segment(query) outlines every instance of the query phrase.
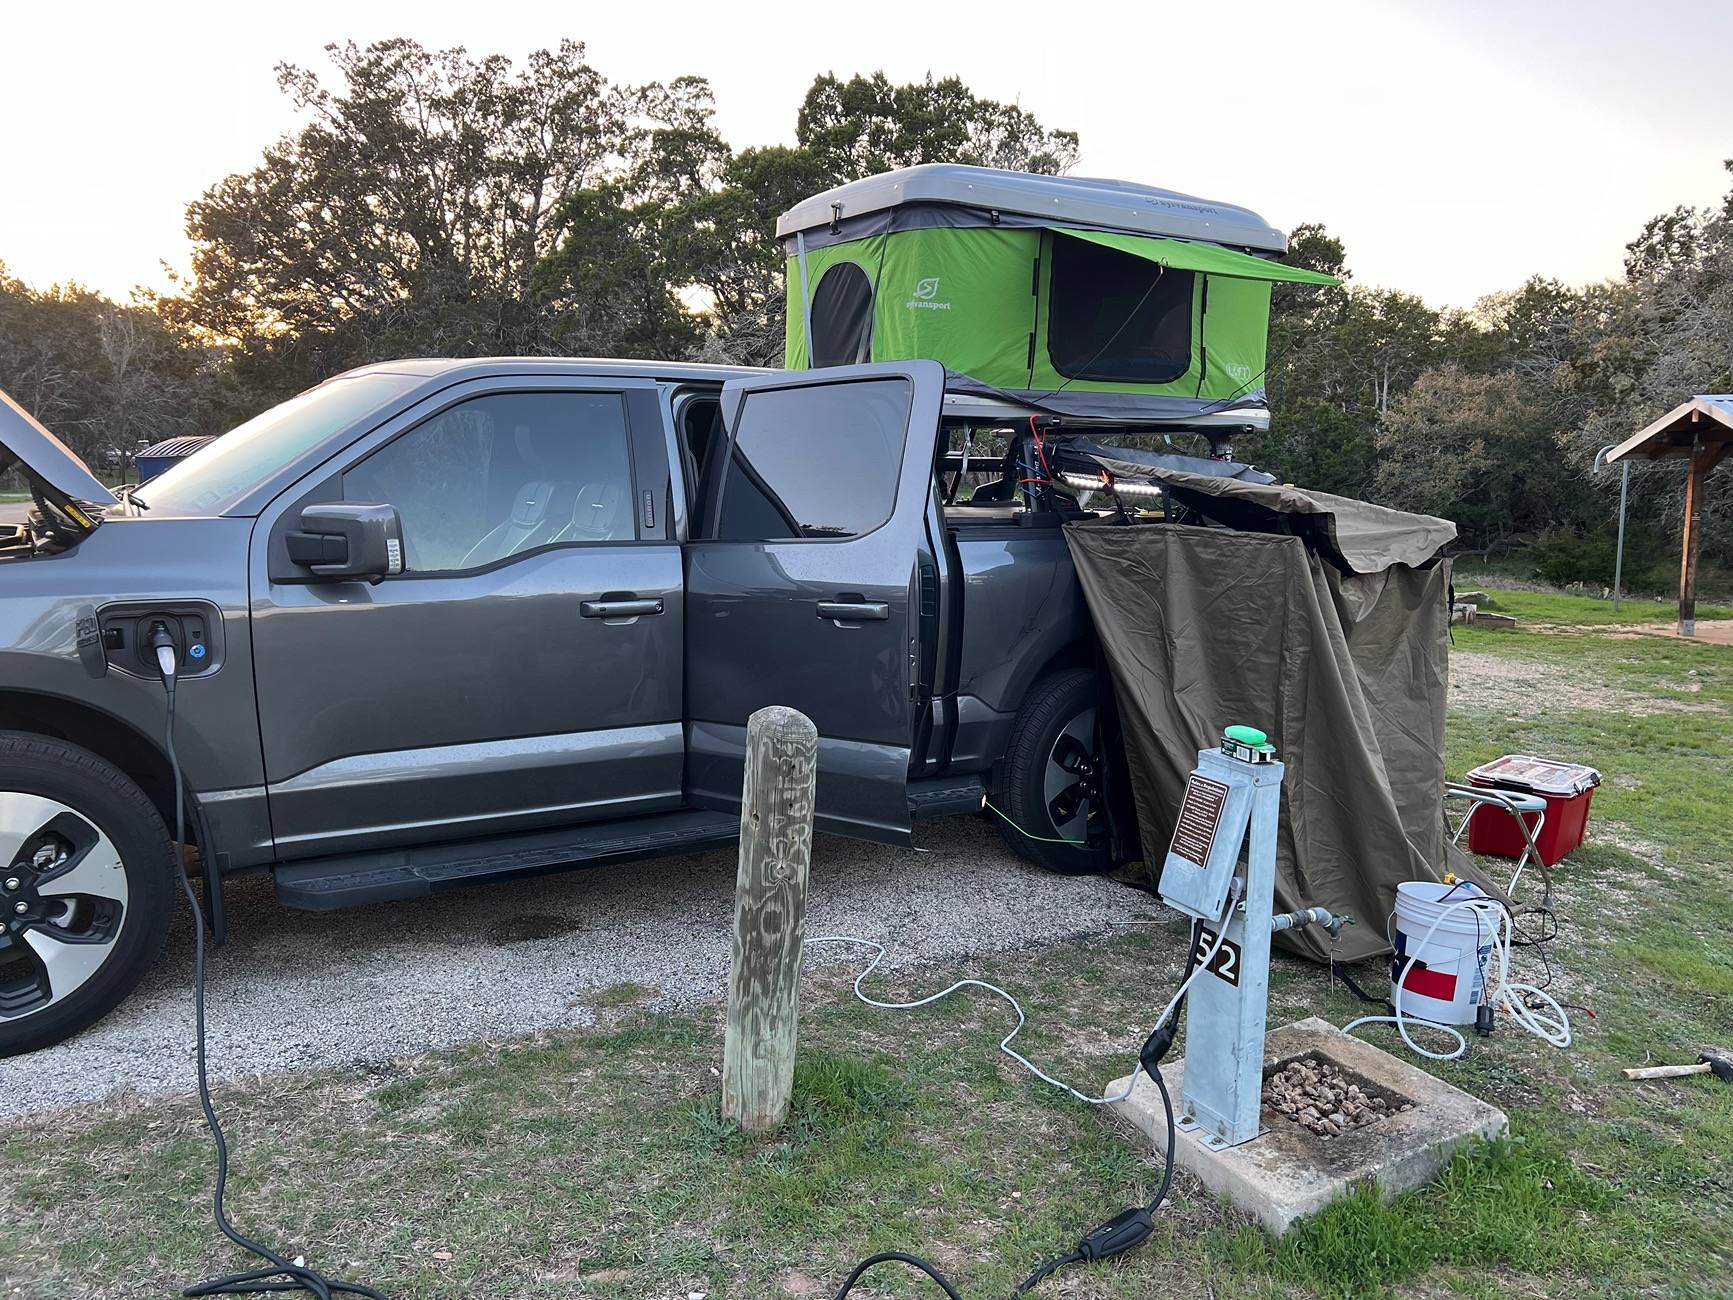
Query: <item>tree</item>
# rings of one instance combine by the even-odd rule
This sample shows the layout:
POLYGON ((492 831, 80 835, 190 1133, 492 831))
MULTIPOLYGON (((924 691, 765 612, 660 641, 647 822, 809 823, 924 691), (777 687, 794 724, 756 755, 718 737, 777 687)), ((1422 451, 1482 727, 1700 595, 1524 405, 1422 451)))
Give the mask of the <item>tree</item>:
POLYGON ((780 356, 783 304, 774 218, 799 199, 842 180, 907 162, 950 160, 1058 172, 1076 158, 1076 134, 1049 130, 1019 107, 974 96, 956 77, 895 86, 883 76, 816 79, 799 113, 799 146, 732 151, 715 130, 709 84, 696 76, 640 87, 614 86, 588 65, 578 42, 535 52, 518 68, 502 57, 471 58, 462 48, 437 51, 402 39, 328 47, 336 78, 284 64, 278 82, 308 122, 268 150, 257 168, 220 181, 188 209, 194 274, 182 298, 162 305, 177 326, 230 348, 232 377, 261 400, 282 396, 356 363, 408 354, 567 353, 678 356, 700 351, 719 359, 765 362, 780 356))
POLYGON ((626 97, 629 124, 622 137, 621 168, 602 183, 567 194, 554 209, 555 248, 535 266, 536 301, 548 316, 550 337, 559 350, 577 354, 677 357, 689 354, 701 340, 702 321, 681 295, 699 280, 704 260, 703 236, 693 219, 694 206, 720 186, 731 162, 731 151, 714 128, 712 90, 702 78, 683 77, 670 84, 640 88, 626 97))
POLYGON ((139 443, 200 430, 207 356, 168 328, 149 302, 122 305, 75 285, 55 286, 39 293, 11 276, 0 263, 0 386, 100 472, 118 475, 126 457, 139 443))
MULTIPOLYGON (((1585 478, 1597 448, 1623 439, 1693 394, 1733 391, 1733 192, 1732 188, 1718 208, 1675 210, 1651 220, 1627 249, 1625 280, 1586 291, 1573 323, 1574 351, 1558 375, 1558 385, 1584 412, 1568 445, 1575 465, 1585 478)), ((1631 479, 1633 519, 1659 533, 1675 536, 1680 528, 1683 477, 1676 464, 1637 467, 1631 479)), ((1733 561, 1733 495, 1723 489, 1730 475, 1722 468, 1706 497, 1704 553, 1724 563, 1733 561)), ((1598 484, 1610 497, 1616 475, 1603 475, 1598 484)))
POLYGON ((731 161, 719 189, 696 197, 681 215, 689 238, 689 272, 709 297, 710 324, 702 355, 713 362, 778 365, 783 357, 785 309, 784 254, 773 233, 777 215, 832 183, 820 159, 807 149, 772 146, 744 150, 731 161))
POLYGON ((1396 507, 1449 518, 1458 525, 1463 541, 1485 551, 1509 545, 1517 536, 1577 522, 1573 479, 1560 454, 1545 402, 1512 369, 1479 375, 1450 363, 1423 371, 1390 409, 1377 432, 1376 499, 1396 507))
POLYGON ((831 73, 818 77, 806 94, 796 123, 800 146, 811 151, 834 184, 901 167, 934 162, 954 162, 1060 175, 1075 164, 1080 140, 1075 132, 1047 130, 1035 117, 1017 106, 975 96, 956 76, 894 86, 881 71, 869 77, 857 75, 844 82, 831 73))
POLYGON ((280 396, 355 362, 421 351, 445 355, 550 350, 555 340, 533 293, 536 266, 554 244, 560 199, 604 184, 618 166, 630 103, 585 62, 583 45, 572 41, 531 54, 520 72, 501 56, 471 59, 461 48, 432 52, 409 39, 327 47, 340 84, 328 88, 314 72, 287 64, 278 67, 279 84, 309 121, 297 134, 276 143, 253 171, 227 177, 189 207, 188 232, 195 244, 185 314, 193 325, 236 349, 269 393, 280 396))
POLYGON ((1273 415, 1270 432, 1242 441, 1242 454, 1291 481, 1343 495, 1364 496, 1374 491, 1377 429, 1386 412, 1423 370, 1438 361, 1443 319, 1416 296, 1353 285, 1343 244, 1318 224, 1298 226, 1290 243, 1288 262, 1336 276, 1342 283, 1335 286, 1276 285, 1273 293, 1267 388, 1273 415))

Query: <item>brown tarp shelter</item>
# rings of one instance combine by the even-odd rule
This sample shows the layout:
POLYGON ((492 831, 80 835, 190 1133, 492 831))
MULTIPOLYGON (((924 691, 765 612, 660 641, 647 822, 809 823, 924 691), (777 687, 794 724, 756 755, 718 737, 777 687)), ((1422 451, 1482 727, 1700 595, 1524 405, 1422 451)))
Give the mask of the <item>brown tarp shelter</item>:
MULTIPOLYGON (((1442 814, 1450 568, 1436 553, 1456 532, 1449 522, 1293 488, 1141 468, 1138 476, 1164 484, 1176 502, 1217 526, 1091 520, 1066 526, 1066 538, 1112 674, 1144 857, 1127 871, 1154 885, 1186 782, 1200 749, 1217 744, 1226 725, 1247 724, 1266 730, 1286 765, 1278 846, 1277 909, 1322 905, 1357 919, 1342 935, 1336 958, 1350 962, 1388 949, 1384 927, 1399 881, 1440 878, 1447 848, 1442 814)), ((1326 934, 1307 927, 1277 936, 1291 949, 1321 961, 1331 956, 1326 934)))

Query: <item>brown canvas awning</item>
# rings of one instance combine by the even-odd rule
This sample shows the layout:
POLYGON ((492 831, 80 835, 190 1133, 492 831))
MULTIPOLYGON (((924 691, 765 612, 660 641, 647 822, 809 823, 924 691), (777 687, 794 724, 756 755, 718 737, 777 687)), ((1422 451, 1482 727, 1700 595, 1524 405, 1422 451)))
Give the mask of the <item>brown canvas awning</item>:
MULTIPOLYGON (((1224 527, 1097 520, 1066 525, 1065 535, 1112 677, 1144 859, 1127 877, 1154 885, 1187 778, 1200 749, 1217 744, 1224 726, 1243 722, 1268 732, 1288 766, 1278 840, 1277 904, 1284 909, 1322 905, 1357 918, 1332 955, 1353 961, 1388 949, 1383 925, 1401 880, 1438 880, 1447 856, 1442 816, 1450 567, 1436 555, 1455 530, 1445 522, 1298 489, 1163 472, 1158 478, 1224 527)), ((1332 957, 1330 941, 1308 929, 1282 933, 1279 942, 1318 961, 1332 957)))
POLYGON ((1236 529, 1301 536, 1351 573, 1377 573, 1393 565, 1424 566, 1458 535, 1455 524, 1445 519, 1401 511, 1367 502, 1279 483, 1262 483, 1243 478, 1187 472, 1112 457, 1110 448, 1090 449, 1089 458, 1114 477, 1138 478, 1165 485, 1180 503, 1195 506, 1200 513, 1236 529))

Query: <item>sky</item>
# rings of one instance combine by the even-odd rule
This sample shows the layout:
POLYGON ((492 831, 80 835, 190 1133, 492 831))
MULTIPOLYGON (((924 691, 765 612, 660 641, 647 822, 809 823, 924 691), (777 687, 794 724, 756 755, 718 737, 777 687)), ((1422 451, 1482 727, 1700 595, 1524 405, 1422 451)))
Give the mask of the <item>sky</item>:
POLYGON ((896 82, 956 73, 979 95, 1018 102, 1048 125, 1081 133, 1080 173, 1139 181, 1251 207, 1281 228, 1318 221, 1345 242, 1355 281, 1417 292, 1435 306, 1464 306, 1537 273, 1578 284, 1619 274, 1624 247, 1648 217, 1682 204, 1710 204, 1730 188, 1721 160, 1733 155, 1733 78, 1702 70, 1702 55, 1733 48, 1733 5, 1654 0, 1634 10, 1627 0, 1330 0, 1309 4, 1255 0, 1092 0, 1091 4, 877 3, 737 7, 718 3, 521 3, 516 0, 299 0, 285 4, 86 0, 12 7, 5 18, 6 72, 0 79, 0 263, 36 287, 73 280, 119 297, 136 285, 159 288, 187 264, 184 207, 227 173, 246 170, 298 120, 272 73, 279 60, 323 68, 326 43, 397 36, 516 57, 569 36, 586 41, 591 64, 613 81, 638 82, 697 72, 713 82, 719 128, 733 146, 793 142, 796 108, 815 74, 884 71, 896 82))

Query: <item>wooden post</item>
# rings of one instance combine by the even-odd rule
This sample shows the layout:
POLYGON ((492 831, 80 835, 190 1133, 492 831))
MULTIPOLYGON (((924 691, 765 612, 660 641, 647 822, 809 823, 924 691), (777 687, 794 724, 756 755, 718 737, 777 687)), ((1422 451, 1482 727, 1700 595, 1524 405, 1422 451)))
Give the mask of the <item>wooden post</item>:
POLYGON ((1695 634, 1695 596, 1704 490, 1712 463, 1710 456, 1711 449, 1699 441, 1694 443, 1688 462, 1684 509, 1679 607, 1679 634, 1689 638, 1695 634))
POLYGON ((748 721, 738 866, 735 924, 722 1075, 722 1114, 753 1134, 772 1131, 784 1122, 791 1092, 799 1012, 799 981, 815 796, 817 736, 813 723, 797 710, 775 705, 755 712, 748 721))

